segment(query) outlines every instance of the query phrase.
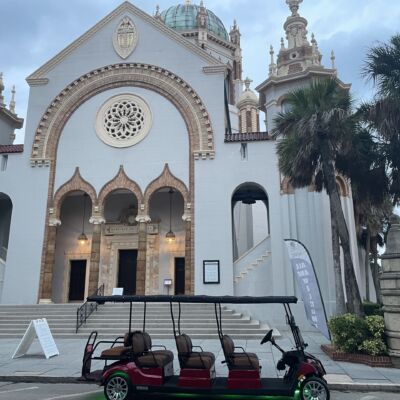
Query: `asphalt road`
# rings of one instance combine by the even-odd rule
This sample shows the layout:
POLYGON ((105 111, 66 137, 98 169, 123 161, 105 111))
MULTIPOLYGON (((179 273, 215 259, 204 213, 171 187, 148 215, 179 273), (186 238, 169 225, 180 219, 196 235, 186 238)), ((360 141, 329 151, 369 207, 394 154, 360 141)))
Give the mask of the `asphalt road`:
MULTIPOLYGON (((0 382, 0 400, 89 400, 105 400, 102 389, 96 385, 80 384, 42 384, 14 383, 0 382)), ((400 400, 400 393, 367 393, 345 392, 331 392, 331 400, 400 400)))

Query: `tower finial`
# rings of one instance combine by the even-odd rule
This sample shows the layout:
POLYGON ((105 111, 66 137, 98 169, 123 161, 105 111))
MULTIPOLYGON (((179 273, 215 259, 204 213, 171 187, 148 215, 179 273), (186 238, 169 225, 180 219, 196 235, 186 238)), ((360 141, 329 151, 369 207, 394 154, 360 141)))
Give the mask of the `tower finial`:
POLYGON ((0 106, 4 106, 5 105, 4 101, 4 97, 2 93, 4 89, 3 77, 3 73, 1 71, 0 74, 0 106))
POLYGON ((191 0, 185 0, 185 5, 191 5, 191 0))
POLYGON ((335 60, 336 60, 335 54, 333 50, 331 51, 331 55, 332 69, 335 70, 336 70, 335 60))
POLYGON ((247 76, 244 82, 245 84, 245 91, 249 91, 250 89, 250 85, 252 82, 252 80, 248 77, 247 76))
POLYGON ((160 16, 160 7, 157 3, 156 7, 156 11, 154 16, 155 18, 159 18, 160 16))
POLYGON ((292 17, 296 17, 299 16, 299 13, 298 13, 300 2, 301 4, 303 0, 286 0, 286 2, 288 5, 292 13, 292 17))
POLYGON ((9 110, 13 113, 15 113, 15 104, 16 106, 15 99, 15 93, 16 93, 15 89, 15 85, 13 85, 11 93, 12 93, 12 95, 9 106, 9 110))

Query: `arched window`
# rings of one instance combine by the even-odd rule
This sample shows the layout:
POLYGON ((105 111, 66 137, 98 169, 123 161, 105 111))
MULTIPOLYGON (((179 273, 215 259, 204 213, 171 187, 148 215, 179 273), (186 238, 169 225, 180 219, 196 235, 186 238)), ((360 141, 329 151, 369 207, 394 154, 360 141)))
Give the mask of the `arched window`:
POLYGON ((263 240, 269 235, 269 206, 268 197, 264 189, 259 185, 255 183, 244 183, 237 188, 233 194, 232 199, 233 236, 233 244, 234 260, 235 260, 263 240))
POLYGON ((5 263, 7 258, 7 254, 9 242, 10 229, 11 223, 12 211, 13 207, 12 202, 9 196, 5 194, 0 192, 0 259, 5 263))

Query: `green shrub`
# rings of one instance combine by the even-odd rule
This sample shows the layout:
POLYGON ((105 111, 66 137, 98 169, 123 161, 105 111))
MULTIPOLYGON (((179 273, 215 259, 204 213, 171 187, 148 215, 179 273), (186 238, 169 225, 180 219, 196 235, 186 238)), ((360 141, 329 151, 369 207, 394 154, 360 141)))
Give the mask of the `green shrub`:
POLYGON ((329 327, 331 331, 333 339, 333 343, 336 348, 343 351, 351 353, 357 352, 359 348, 368 335, 368 327, 366 321, 351 314, 346 314, 333 317, 329 322, 329 327))
POLYGON ((382 307, 381 305, 376 303, 365 301, 363 304, 363 306, 364 312, 366 316, 376 315, 380 315, 383 316, 383 312, 382 307))
POLYGON ((365 318, 367 325, 369 333, 373 339, 384 339, 385 328, 384 319, 382 316, 374 315, 373 316, 369 316, 365 318))
POLYGON ((377 356, 386 355, 387 353, 387 349, 386 345, 383 340, 379 339, 366 339, 368 340, 364 340, 359 349, 362 352, 369 355, 373 356, 377 356))
POLYGON ((387 347, 385 341, 385 333, 384 317, 377 315, 371 315, 363 319, 351 314, 346 314, 334 317, 329 322, 329 327, 331 331, 334 345, 337 349, 350 353, 364 353, 374 356, 387 355, 387 347))

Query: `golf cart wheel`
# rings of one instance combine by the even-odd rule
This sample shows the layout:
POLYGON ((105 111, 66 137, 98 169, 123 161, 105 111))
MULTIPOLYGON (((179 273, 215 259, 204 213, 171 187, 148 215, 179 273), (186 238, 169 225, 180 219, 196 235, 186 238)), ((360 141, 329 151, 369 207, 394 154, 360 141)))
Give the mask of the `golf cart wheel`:
POLYGON ((118 375, 113 375, 106 380, 104 387, 104 393, 107 400, 127 400, 131 398, 132 391, 130 382, 128 378, 124 376, 118 375))
POLYGON ((301 390, 301 400, 330 400, 330 395, 328 387, 324 380, 314 376, 308 378, 302 383, 301 390))

